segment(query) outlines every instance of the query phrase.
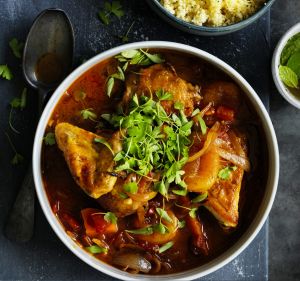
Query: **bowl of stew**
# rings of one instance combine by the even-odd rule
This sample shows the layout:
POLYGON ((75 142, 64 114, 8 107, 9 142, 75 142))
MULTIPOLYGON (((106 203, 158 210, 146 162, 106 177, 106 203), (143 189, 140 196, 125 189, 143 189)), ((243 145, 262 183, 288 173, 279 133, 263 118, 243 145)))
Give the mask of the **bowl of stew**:
POLYGON ((33 153, 33 172, 37 195, 47 220, 57 235, 70 250, 83 261, 99 271, 123 280, 143 280, 194 279, 208 274, 227 264, 245 249, 261 229, 271 209, 278 183, 279 157, 276 136, 268 114, 256 93, 243 77, 228 65, 216 57, 196 48, 174 42, 154 41, 128 44, 109 50, 94 57, 79 67, 67 77, 57 89, 48 103, 39 122, 35 137, 33 153))

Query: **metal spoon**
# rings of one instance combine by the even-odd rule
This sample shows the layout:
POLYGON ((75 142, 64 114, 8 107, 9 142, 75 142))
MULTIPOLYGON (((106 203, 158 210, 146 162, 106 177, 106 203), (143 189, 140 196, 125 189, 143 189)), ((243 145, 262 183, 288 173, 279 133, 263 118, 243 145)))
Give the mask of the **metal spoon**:
MULTIPOLYGON (((74 45, 74 32, 70 21, 65 12, 59 9, 47 9, 37 16, 33 24, 27 37, 23 53, 23 71, 26 81, 34 88, 38 90, 39 108, 39 115, 42 113, 48 93, 56 88, 66 75, 70 72, 72 65, 74 45)), ((21 186, 7 221, 4 231, 6 236, 11 240, 19 242, 25 242, 30 240, 33 234, 34 220, 34 202, 35 198, 34 185, 32 174, 32 167, 30 167, 21 186)))

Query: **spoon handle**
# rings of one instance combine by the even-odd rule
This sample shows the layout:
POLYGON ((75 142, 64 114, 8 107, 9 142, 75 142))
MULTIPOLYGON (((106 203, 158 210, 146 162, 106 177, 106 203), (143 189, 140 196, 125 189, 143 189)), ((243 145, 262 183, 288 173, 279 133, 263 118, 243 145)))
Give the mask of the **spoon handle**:
POLYGON ((13 241, 20 242, 26 242, 30 240, 33 234, 34 220, 34 207, 35 195, 33 177, 32 172, 32 168, 30 167, 27 172, 17 196, 12 209, 10 213, 4 230, 7 238, 13 241))

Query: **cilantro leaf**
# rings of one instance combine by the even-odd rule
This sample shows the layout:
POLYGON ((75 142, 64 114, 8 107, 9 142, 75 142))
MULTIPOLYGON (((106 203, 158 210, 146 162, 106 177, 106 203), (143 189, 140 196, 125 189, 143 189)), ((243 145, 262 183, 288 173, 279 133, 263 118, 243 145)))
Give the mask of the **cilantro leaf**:
POLYGON ((13 77, 12 73, 8 66, 6 65, 0 65, 0 77, 5 78, 3 79, 11 80, 13 77))
POLYGON ((178 228, 181 229, 185 227, 186 223, 186 221, 184 220, 180 221, 178 221, 178 228))
POLYGON ((131 193, 132 194, 136 194, 138 190, 138 186, 136 182, 132 182, 124 184, 123 189, 127 192, 131 193))
POLYGON ((12 51, 15 56, 15 57, 20 58, 22 57, 22 53, 21 55, 24 45, 24 43, 23 42, 19 42, 16 38, 14 38, 9 41, 9 45, 12 51))
POLYGON ((203 201, 207 198, 208 194, 209 193, 205 192, 197 196, 193 199, 192 198, 192 203, 199 203, 203 201))
POLYGON ((116 215, 112 212, 109 212, 105 213, 104 217, 105 221, 106 221, 113 224, 117 224, 117 219, 116 215))
POLYGON ((147 227, 146 227, 138 229, 130 230, 126 230, 126 232, 134 234, 143 235, 149 235, 153 234, 153 227, 149 226, 147 227))
POLYGON ((103 144, 104 145, 109 149, 112 154, 113 156, 114 154, 114 152, 110 145, 105 139, 99 138, 94 138, 94 142, 103 144))
POLYGON ((189 216, 193 218, 196 218, 196 213, 198 209, 199 208, 191 208, 189 212, 189 216))
POLYGON ((160 208, 156 208, 156 212, 158 213, 161 218, 162 219, 170 223, 172 223, 173 222, 169 215, 168 214, 164 209, 160 208))
POLYGON ((104 247, 101 247, 97 245, 91 245, 93 246, 85 247, 86 251, 87 250, 91 253, 93 254, 106 253, 108 252, 108 249, 104 247))
POLYGON ((122 10, 122 6, 119 1, 112 1, 111 6, 111 12, 120 19, 124 14, 124 11, 122 10))
POLYGON ((20 163, 24 160, 24 157, 20 154, 19 153, 15 153, 14 157, 12 158, 11 163, 12 165, 16 165, 20 163))
POLYGON ((232 171, 234 171, 238 168, 235 166, 228 166, 224 168, 219 171, 218 176, 220 179, 224 180, 228 180, 230 178, 232 171))
POLYGON ((172 241, 168 242, 159 248, 159 253, 162 253, 166 251, 171 248, 174 244, 174 243, 175 242, 172 241))
POLYGON ((83 119, 86 120, 96 121, 97 117, 96 113, 94 113, 92 108, 88 108, 88 109, 81 110, 80 113, 83 119))
POLYGON ((113 1, 110 3, 111 2, 106 2, 104 3, 104 7, 98 14, 99 19, 104 23, 102 24, 108 25, 110 22, 110 17, 112 14, 116 16, 116 17, 120 19, 124 14, 124 12, 122 8, 122 6, 119 1, 113 1))
POLYGON ((166 92, 162 89, 159 90, 155 92, 155 93, 158 98, 160 101, 167 100, 171 100, 173 99, 173 95, 171 93, 167 92, 166 92))
POLYGON ((45 144, 51 146, 55 144, 56 144, 55 134, 52 132, 48 132, 44 138, 43 139, 45 144))

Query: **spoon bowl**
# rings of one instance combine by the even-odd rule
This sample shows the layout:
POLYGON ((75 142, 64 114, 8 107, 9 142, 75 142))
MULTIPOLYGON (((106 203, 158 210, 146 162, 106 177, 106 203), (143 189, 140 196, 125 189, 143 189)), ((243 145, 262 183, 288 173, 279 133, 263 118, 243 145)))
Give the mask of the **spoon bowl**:
POLYGON ((47 91, 54 90, 63 79, 70 72, 72 65, 74 41, 74 33, 69 19, 65 12, 59 9, 47 9, 38 16, 34 22, 30 30, 24 47, 23 58, 23 69, 25 78, 27 81, 33 88, 47 90, 47 91))

